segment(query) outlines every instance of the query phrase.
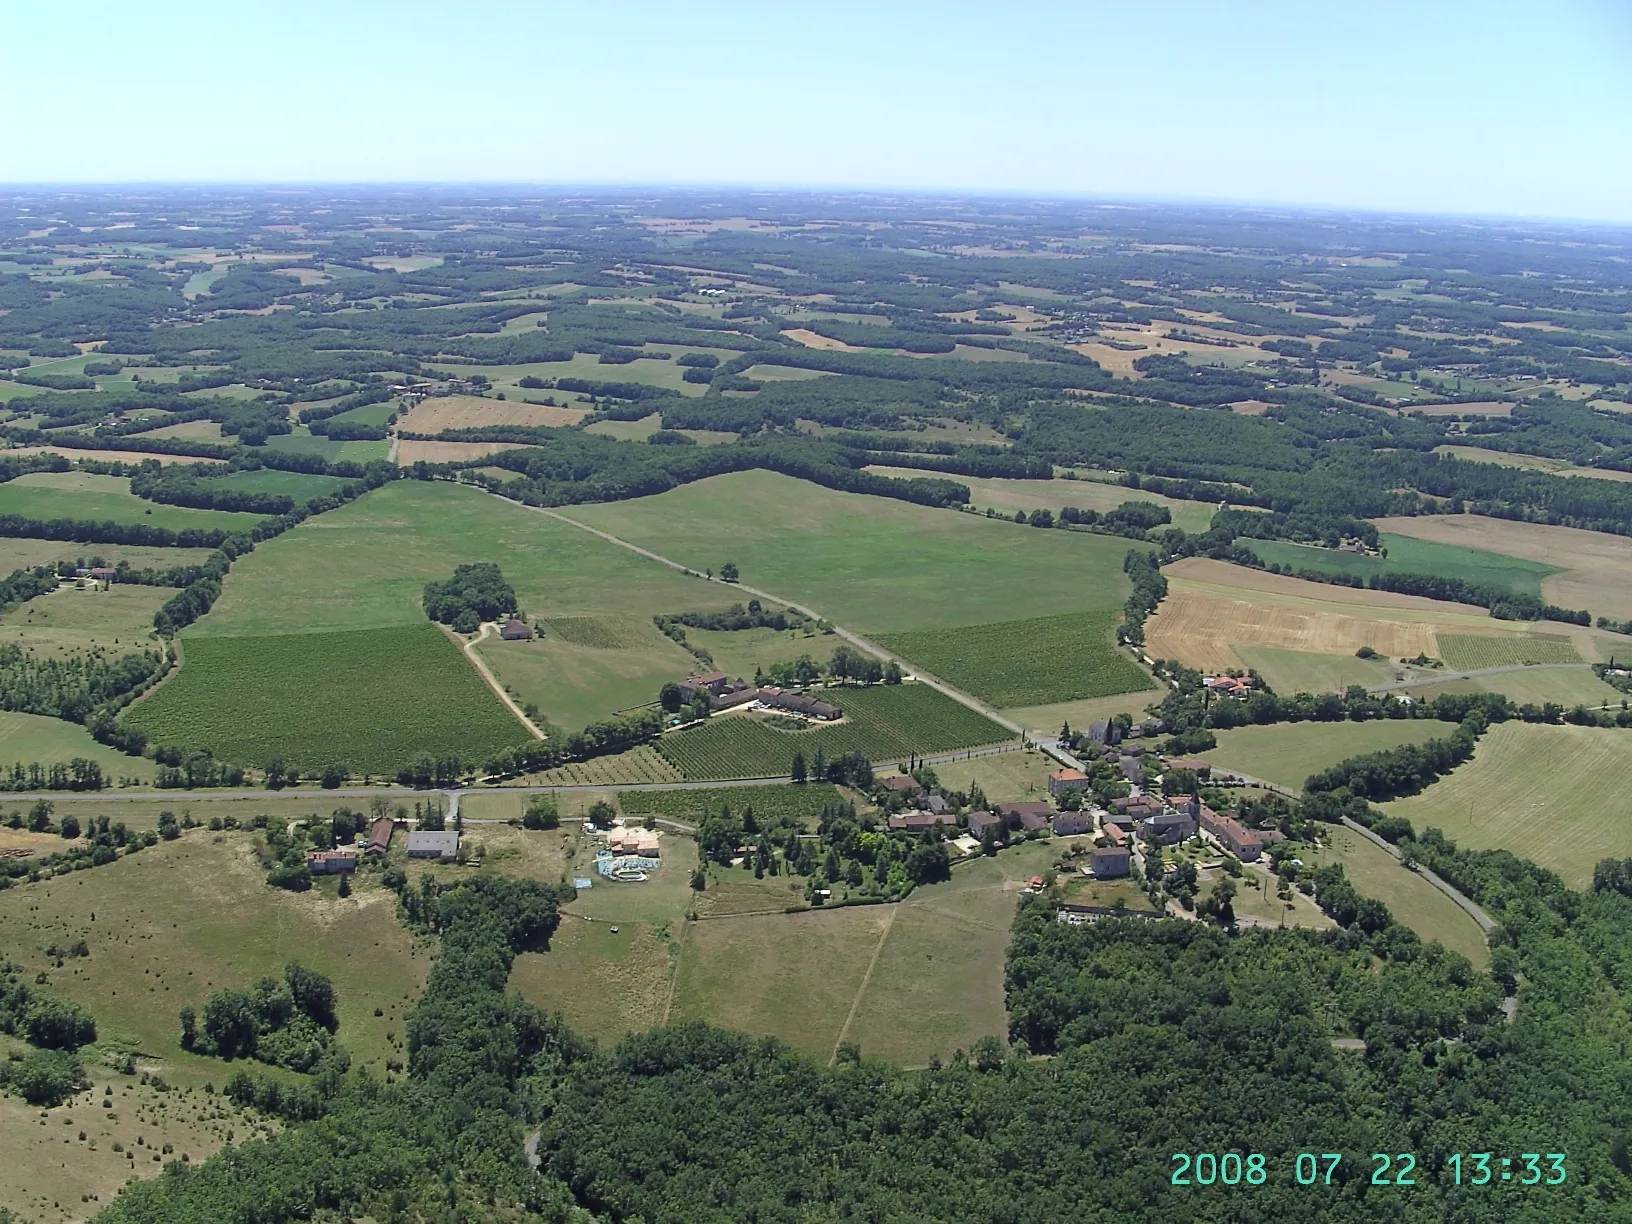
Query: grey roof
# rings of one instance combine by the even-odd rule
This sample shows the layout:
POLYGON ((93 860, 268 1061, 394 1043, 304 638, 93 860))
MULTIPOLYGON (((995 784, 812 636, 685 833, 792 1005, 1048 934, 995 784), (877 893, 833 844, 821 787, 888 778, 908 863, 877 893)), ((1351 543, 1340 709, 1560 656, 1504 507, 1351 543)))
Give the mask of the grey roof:
POLYGON ((409 857, 433 857, 453 858, 457 853, 459 835, 458 831, 410 831, 407 850, 409 857))

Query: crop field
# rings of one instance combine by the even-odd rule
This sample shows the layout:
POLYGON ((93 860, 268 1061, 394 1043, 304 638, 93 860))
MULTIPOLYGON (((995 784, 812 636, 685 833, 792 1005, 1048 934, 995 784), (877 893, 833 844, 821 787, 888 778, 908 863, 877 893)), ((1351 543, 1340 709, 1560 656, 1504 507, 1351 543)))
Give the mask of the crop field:
POLYGON ((492 442, 466 442, 403 440, 398 443, 397 461, 399 466, 410 466, 416 462, 439 463, 463 462, 518 449, 514 443, 492 442))
POLYGON ((1325 655, 1351 654, 1367 645, 1392 658, 1438 655, 1437 630, 1489 633, 1505 622, 1494 622, 1482 608, 1416 597, 1309 582, 1194 557, 1165 567, 1171 593, 1147 623, 1147 651, 1154 657, 1176 658, 1194 667, 1216 671, 1241 665, 1236 646, 1325 655))
POLYGON ((0 485, 0 514, 47 520, 60 518, 138 524, 175 530, 198 529, 248 530, 260 522, 263 516, 247 513, 195 509, 158 504, 137 497, 129 491, 129 479, 74 471, 62 473, 30 473, 0 485))
POLYGON ((1120 608, 1129 589, 1121 568, 1129 541, 1110 537, 1039 529, 883 498, 838 492, 772 473, 757 470, 710 478, 658 495, 624 502, 570 507, 569 516, 701 571, 735 562, 745 584, 803 603, 829 619, 858 631, 883 633, 994 622, 1012 618, 1019 600, 1028 612, 1047 615, 1120 608))
POLYGON ((150 759, 125 755, 96 741, 83 726, 54 718, 14 712, 0 712, 0 771, 16 763, 66 763, 77 757, 96 760, 111 783, 127 777, 143 782, 151 782, 156 767, 150 759))
POLYGON ((252 851, 253 835, 195 830, 124 860, 0 893, 0 929, 7 931, 5 952, 29 972, 46 971, 49 988, 83 1005, 97 1018, 101 1041, 126 1044, 154 1058, 172 1084, 220 1083, 231 1070, 222 1061, 181 1051, 177 1013, 184 1004, 200 1007, 212 989, 246 985, 262 974, 280 974, 291 958, 332 977, 339 997, 340 1038, 360 1063, 382 1072, 385 1058, 396 1052, 387 1034, 394 1031, 400 1045, 403 1019, 429 968, 430 956, 414 950, 412 937, 396 919, 394 895, 360 872, 351 898, 338 898, 332 884, 299 894, 270 888, 252 851), (51 943, 70 944, 84 937, 91 953, 58 969, 44 951, 51 943))
POLYGON ((1376 520, 1380 530, 1446 544, 1500 553, 1563 570, 1543 580, 1543 598, 1560 606, 1589 609, 1593 614, 1619 619, 1632 618, 1632 551, 1623 537, 1569 527, 1528 523, 1470 515, 1439 515, 1376 520))
POLYGON ((345 480, 335 477, 264 468, 257 470, 238 471, 217 479, 221 486, 252 492, 287 495, 295 499, 297 504, 332 493, 346 484, 345 480))
POLYGON ((1011 737, 1004 728, 926 685, 908 685, 827 691, 825 698, 843 706, 844 718, 841 724, 796 732, 778 731, 752 715, 732 714, 709 719, 704 725, 664 734, 657 747, 689 780, 787 776, 794 752, 803 752, 808 764, 819 747, 829 760, 855 750, 879 765, 905 759, 911 754, 923 755, 998 742, 1011 737))
POLYGON ((397 410, 393 402, 362 405, 338 414, 331 419, 337 422, 373 425, 383 427, 388 424, 392 415, 397 410))
POLYGON ((1568 637, 1539 634, 1525 636, 1492 636, 1462 633, 1445 633, 1438 636, 1440 655, 1449 667, 1459 670, 1475 670, 1485 668, 1542 664, 1577 664, 1583 661, 1568 637))
POLYGON ((1393 683, 1396 670, 1403 670, 1386 660, 1362 660, 1351 654, 1321 654, 1262 647, 1237 646, 1233 649, 1242 664, 1256 672, 1278 693, 1288 695, 1298 692, 1322 693, 1343 691, 1354 683, 1372 689, 1393 683))
POLYGON ((195 638, 186 641, 182 668, 127 712, 124 720, 162 744, 210 748, 219 758, 257 766, 278 758, 306 771, 339 761, 357 773, 390 774, 425 750, 478 763, 493 753, 531 738, 439 629, 423 621, 419 626, 269 637, 195 638))
POLYGON ((925 668, 935 676, 997 707, 1031 706, 1142 691, 1150 686, 1148 675, 1115 645, 1115 631, 1123 616, 1119 611, 1101 611, 957 628, 880 635, 878 644, 925 668))
MULTIPOLYGON (((1017 510, 1049 509, 1057 515, 1063 506, 1107 512, 1129 501, 1145 501, 1168 507, 1175 525, 1195 534, 1206 530, 1216 509, 1212 504, 1169 498, 1161 495, 1094 480, 976 478, 959 475, 949 477, 969 486, 972 506, 981 511, 989 507, 1011 515, 1017 510)), ((883 475, 907 479, 935 474, 911 469, 871 465, 866 470, 883 475)))
POLYGON ((1313 850, 1317 862, 1341 861, 1349 879, 1362 895, 1384 902, 1394 916, 1425 940, 1435 940, 1467 957, 1480 969, 1489 962, 1489 946, 1482 930, 1471 916, 1421 875, 1404 867, 1398 860, 1366 838, 1345 827, 1336 826, 1325 831, 1332 845, 1313 850))
POLYGON ((577 424, 587 413, 588 409, 573 407, 556 407, 513 399, 499 400, 473 396, 449 396, 426 399, 398 419, 397 428, 402 431, 433 434, 452 429, 495 425, 560 426, 577 424))
POLYGON ((547 637, 553 637, 571 645, 604 650, 629 649, 645 645, 654 626, 649 623, 608 617, 576 616, 551 618, 540 621, 547 637))
POLYGON ((1437 826, 1460 845, 1475 849, 1506 849, 1558 872, 1573 888, 1589 883, 1594 865, 1605 857, 1632 857, 1632 807, 1624 781, 1632 772, 1632 736, 1623 730, 1508 722, 1493 726, 1479 742, 1473 759, 1419 794, 1384 805, 1387 812, 1409 818, 1418 829, 1437 826))
POLYGON ((1245 773, 1293 790, 1301 789, 1308 776, 1350 757, 1452 734, 1455 724, 1428 719, 1324 723, 1307 722, 1286 725, 1241 727, 1217 732, 1218 746, 1202 755, 1215 767, 1245 773))
POLYGON ((824 804, 844 797, 838 788, 826 783, 809 783, 804 785, 771 785, 662 791, 625 791, 618 794, 618 806, 629 816, 653 815, 687 823, 698 823, 708 814, 727 806, 738 813, 750 807, 761 819, 774 821, 783 819, 801 821, 813 828, 824 804))
POLYGON ((571 763, 530 776, 525 779, 529 784, 563 786, 602 786, 610 788, 633 784, 678 782, 684 779, 677 767, 650 745, 643 745, 622 753, 594 758, 588 761, 571 763))
POLYGON ((1252 541, 1249 547, 1267 563, 1277 563, 1297 570, 1310 569, 1328 573, 1357 575, 1363 578, 1385 573, 1427 574, 1489 585, 1540 598, 1545 578, 1560 572, 1562 568, 1499 553, 1424 540, 1405 535, 1383 534, 1378 538, 1388 557, 1364 555, 1280 541, 1252 541))

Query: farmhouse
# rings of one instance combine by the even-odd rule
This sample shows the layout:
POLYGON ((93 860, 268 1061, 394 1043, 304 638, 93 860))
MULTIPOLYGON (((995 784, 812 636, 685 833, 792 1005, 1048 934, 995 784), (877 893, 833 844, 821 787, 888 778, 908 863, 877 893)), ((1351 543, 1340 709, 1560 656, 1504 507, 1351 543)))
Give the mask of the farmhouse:
POLYGON ((729 684, 729 677, 724 672, 712 672, 694 676, 680 682, 678 686, 684 700, 691 701, 699 690, 706 692, 709 697, 714 697, 723 693, 729 684))
POLYGON ((512 617, 505 622, 500 630, 500 637, 506 641, 525 640, 532 638, 532 631, 526 623, 518 618, 512 617))
POLYGON ((117 577, 117 571, 111 567, 92 567, 89 572, 89 576, 94 580, 111 582, 117 577))
POLYGON ((655 833, 647 830, 626 828, 612 831, 607 844, 614 854, 631 855, 647 858, 659 858, 661 854, 659 839, 655 833))
POLYGON ((801 694, 793 693, 774 687, 766 687, 759 690, 759 704, 766 708, 793 713, 825 721, 835 720, 843 716, 841 708, 801 694))
POLYGON ((983 810, 971 813, 968 818, 968 829, 970 834, 978 839, 984 836, 987 829, 994 829, 1000 834, 1004 831, 1005 825, 1003 818, 989 811, 983 810))
POLYGON ((1093 832, 1093 818, 1091 812, 1085 811, 1063 812, 1055 814, 1052 820, 1052 830, 1056 835, 1067 836, 1093 832))
POLYGON ((452 862, 456 860, 460 835, 457 831, 430 831, 416 830, 409 833, 407 852, 409 858, 434 859, 443 862, 452 862))
POLYGON ((1264 842, 1256 833, 1246 828, 1233 818, 1215 812, 1205 804, 1199 804, 1199 825, 1215 838, 1227 849, 1242 861, 1257 861, 1261 856, 1264 842))
POLYGON ((1007 820, 1011 828, 1017 828, 1027 832, 1039 832, 1048 828, 1050 819, 1054 814, 1054 809, 1047 802, 1022 802, 997 805, 998 809, 1007 820))
POLYGON ((906 775, 896 775, 884 779, 883 785, 890 792, 910 797, 920 794, 923 788, 914 778, 906 775))
POLYGON ((372 824, 364 853, 377 857, 385 855, 389 849, 396 825, 390 818, 381 818, 372 824))
POLYGON ((1094 876, 1101 879, 1108 878, 1125 877, 1130 874, 1130 850, 1123 846, 1110 846, 1108 847, 1096 847, 1091 851, 1090 866, 1094 876))
POLYGON ((945 814, 949 810, 949 806, 943 796, 932 794, 926 796, 921 794, 915 801, 918 808, 925 810, 937 815, 945 814))
POLYGON ((1098 720, 1091 724, 1088 733, 1089 738, 1093 743, 1101 745, 1115 745, 1121 740, 1121 728, 1109 720, 1098 720))
POLYGON ((1066 768, 1050 773, 1048 780, 1048 790, 1051 796, 1057 796, 1069 790, 1084 790, 1090 785, 1087 775, 1078 769, 1066 768))
POLYGON ((1221 676, 1206 679, 1202 682, 1206 688, 1217 694, 1243 700, 1251 693, 1251 687, 1246 682, 1235 677, 1221 676))
POLYGON ((955 818, 947 814, 936 813, 931 811, 912 811, 895 815, 889 817, 889 828, 893 831, 902 831, 912 833, 919 833, 927 831, 939 825, 951 826, 955 824, 955 818))
POLYGON ((329 874, 337 874, 356 871, 358 864, 358 855, 354 848, 328 851, 309 851, 306 856, 308 870, 314 875, 329 874))

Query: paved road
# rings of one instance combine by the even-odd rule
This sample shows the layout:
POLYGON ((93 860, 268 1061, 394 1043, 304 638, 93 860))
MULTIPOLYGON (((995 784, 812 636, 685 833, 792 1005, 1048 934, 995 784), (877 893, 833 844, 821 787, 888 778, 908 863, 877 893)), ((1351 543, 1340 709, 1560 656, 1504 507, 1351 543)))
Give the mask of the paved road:
MULTIPOLYGON (((1425 867, 1417 865, 1416 872, 1441 891, 1473 918, 1487 935, 1498 925, 1483 909, 1438 875, 1425 867)), ((1404 856, 1398 848, 1359 823, 1345 817, 1343 821, 1344 825, 1381 848, 1397 860, 1402 860, 1404 856)))

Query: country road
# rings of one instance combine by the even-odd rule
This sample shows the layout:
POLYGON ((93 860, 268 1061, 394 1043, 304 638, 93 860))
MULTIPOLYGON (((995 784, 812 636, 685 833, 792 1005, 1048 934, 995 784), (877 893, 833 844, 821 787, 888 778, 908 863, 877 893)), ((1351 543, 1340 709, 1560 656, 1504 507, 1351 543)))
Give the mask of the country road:
POLYGON ((1441 684, 1446 682, 1508 673, 1558 670, 1591 671, 1591 665, 1584 663, 1570 664, 1533 664, 1507 665, 1456 672, 1446 672, 1391 684, 1372 687, 1367 691, 1373 693, 1388 693, 1413 688, 1441 684))
POLYGON ((547 735, 529 717, 498 681, 475 648, 496 630, 495 622, 483 622, 476 638, 466 641, 443 626, 444 631, 454 640, 459 642, 463 651, 488 686, 510 711, 529 731, 538 740, 547 740, 547 735))

